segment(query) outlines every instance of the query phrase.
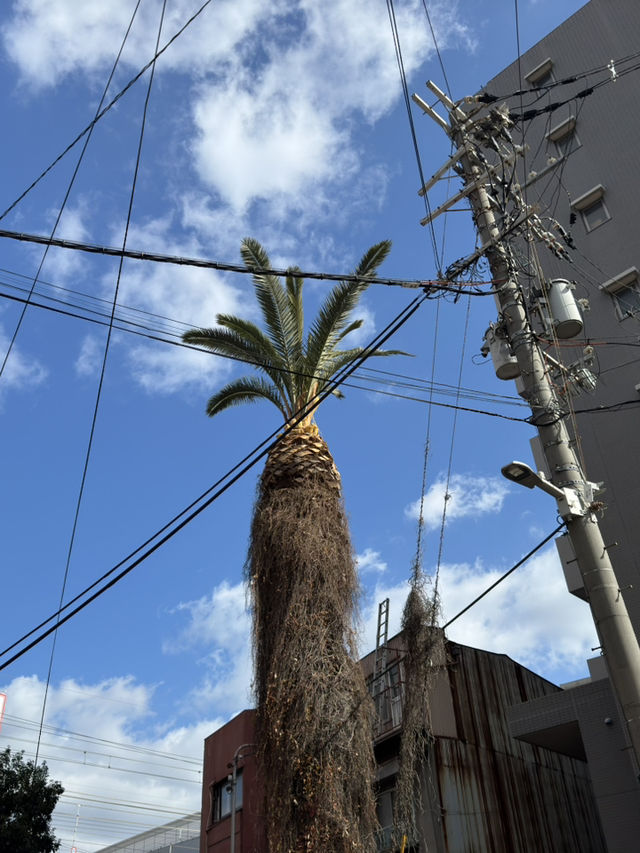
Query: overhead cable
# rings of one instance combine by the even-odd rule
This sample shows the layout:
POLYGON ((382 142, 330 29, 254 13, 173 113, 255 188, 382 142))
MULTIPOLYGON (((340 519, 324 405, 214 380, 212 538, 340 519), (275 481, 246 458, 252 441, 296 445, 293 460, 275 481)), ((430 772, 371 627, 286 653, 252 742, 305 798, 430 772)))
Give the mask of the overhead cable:
POLYGON ((249 268, 243 265, 197 258, 184 257, 124 249, 55 238, 0 229, 0 237, 26 242, 54 246, 94 254, 145 261, 255 275, 273 275, 283 277, 290 276, 294 278, 346 282, 366 281, 371 284, 377 284, 407 288, 449 292, 460 294, 471 292, 475 295, 492 295, 488 292, 469 291, 469 287, 477 288, 494 282, 475 281, 467 282, 465 286, 452 284, 449 280, 413 280, 370 277, 363 278, 352 274, 341 274, 293 269, 277 269, 253 267, 249 268))
POLYGON ((444 624, 441 628, 444 630, 456 621, 490 592, 520 567, 557 534, 565 525, 564 520, 549 534, 513 566, 478 596, 451 619, 444 624))
MULTIPOLYGON (((167 332, 164 334, 176 334, 176 339, 171 339, 136 328, 116 325, 115 330, 134 335, 156 343, 161 343, 194 351, 216 358, 221 358, 261 368, 266 367, 284 373, 289 373, 325 381, 325 376, 305 374, 295 370, 272 365, 242 357, 210 352, 194 345, 182 342, 176 333, 167 332)), ((506 419, 519 422, 529 422, 528 418, 518 418, 484 410, 464 407, 432 400, 432 393, 451 396, 456 393, 455 387, 442 386, 438 388, 426 385, 424 390, 429 392, 429 399, 410 395, 390 392, 377 388, 359 385, 345 381, 342 386, 420 403, 454 409, 506 419)), ((527 406, 514 397, 503 397, 487 392, 482 392, 471 389, 462 389, 461 397, 504 405, 527 406)), ((30 305, 65 316, 83 320, 99 325, 108 325, 106 321, 32 301, 30 305)), ((362 381, 372 382, 376 380, 356 372, 354 376, 362 381)), ((402 382, 394 383, 386 381, 388 385, 397 385, 401 387, 418 387, 402 382)), ((11 296, 0 291, 0 296, 12 300, 21 301, 18 297, 11 296)), ((123 319, 121 322, 136 326, 140 325, 123 319)))
POLYGON ((0 658, 55 619, 59 621, 39 634, 26 645, 0 664, 1 671, 49 636, 58 626, 65 623, 121 580, 162 546, 213 503, 263 458, 296 426, 312 412, 359 367, 406 322, 426 300, 427 296, 423 294, 413 300, 376 336, 364 350, 363 354, 339 371, 287 424, 284 431, 281 424, 266 438, 200 496, 126 557, 50 616, 0 653, 0 658), (62 617, 63 612, 108 578, 107 582, 62 617), (117 575, 113 573, 125 566, 117 575))
MULTIPOLYGON (((399 72, 404 101, 420 180, 420 187, 426 184, 411 106, 411 100, 408 87, 394 8, 392 0, 386 0, 387 8, 399 72)), ((433 222, 430 217, 430 234, 434 258, 439 277, 442 277, 441 269, 442 269, 433 222)), ((423 195, 426 215, 431 217, 431 209, 428 194, 423 195)))
MULTIPOLYGON (((92 449, 105 376, 110 344, 114 328, 114 320, 121 281, 124 257, 120 256, 113 299, 97 389, 83 466, 73 519, 60 594, 59 607, 61 609, 66 590, 81 508, 92 449)), ((152 64, 142 114, 135 162, 132 179, 122 245, 123 250, 126 248, 141 159, 148 107, 156 69, 155 59, 152 64)), ((57 641, 57 622, 53 632, 53 640, 48 667, 42 706, 42 711, 34 762, 37 765, 49 689, 57 641)), ((159 20, 155 49, 157 54, 164 19, 167 0, 163 0, 159 20)))
POLYGON ((4 219, 10 211, 14 209, 28 194, 66 155, 124 95, 146 72, 180 35, 188 28, 213 0, 206 0, 203 4, 152 58, 94 118, 75 138, 26 189, 21 195, 0 214, 0 220, 4 219))
MULTIPOLYGON (((30 299, 33 294, 51 246, 50 242, 45 244, 44 250, 30 288, 28 297, 20 314, 10 341, 5 353, 0 370, 0 378, 3 374, 5 367, 10 356, 24 319, 30 299)), ((65 209, 93 132, 93 126, 87 134, 70 179, 62 202, 59 209, 50 236, 51 240, 55 237, 61 218, 65 209)), ((135 7, 103 91, 96 113, 98 115, 104 102, 138 11, 141 0, 137 0, 135 7)))
MULTIPOLYGON (((517 90, 509 93, 497 95, 487 92, 474 96, 474 100, 488 104, 506 100, 527 95, 536 95, 547 93, 556 88, 574 83, 592 76, 597 73, 609 71, 609 77, 604 82, 612 81, 610 62, 579 73, 546 83, 541 86, 532 86, 525 89, 521 87, 517 90)), ((627 56, 612 60, 616 69, 625 63, 640 57, 640 51, 627 55, 627 56)), ((638 69, 637 65, 629 69, 623 69, 623 73, 638 69)), ((618 77, 621 73, 617 71, 618 77)))

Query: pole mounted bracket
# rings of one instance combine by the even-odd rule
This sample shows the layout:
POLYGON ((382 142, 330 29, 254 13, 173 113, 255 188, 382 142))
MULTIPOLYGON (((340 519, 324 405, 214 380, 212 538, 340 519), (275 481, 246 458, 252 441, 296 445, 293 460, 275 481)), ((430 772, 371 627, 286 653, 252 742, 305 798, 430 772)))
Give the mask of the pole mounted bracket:
POLYGON ((562 488, 563 495, 557 497, 557 501, 559 513, 564 520, 570 520, 574 518, 584 517, 590 511, 584 506, 579 492, 571 488, 562 488))

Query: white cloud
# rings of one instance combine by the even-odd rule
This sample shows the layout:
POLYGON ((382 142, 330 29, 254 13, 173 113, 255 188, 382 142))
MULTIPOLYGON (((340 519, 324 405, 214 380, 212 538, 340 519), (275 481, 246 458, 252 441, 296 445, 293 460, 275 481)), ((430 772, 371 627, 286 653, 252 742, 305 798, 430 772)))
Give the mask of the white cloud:
POLYGON ((366 548, 362 554, 358 554, 356 558, 357 567, 360 573, 382 573, 386 571, 388 567, 386 562, 382 560, 380 552, 370 548, 366 548))
MULTIPOLYGON (((397 69, 388 22, 383 7, 375 15, 366 0, 338 0, 327 7, 306 0, 289 6, 298 12, 296 37, 285 40, 275 34, 282 22, 272 18, 273 30, 259 33, 265 60, 259 69, 236 69, 224 88, 216 82, 203 84, 193 113, 198 135, 192 147, 200 175, 236 213, 243 213, 255 199, 266 200, 275 211, 284 207, 303 209, 310 203, 317 213, 330 189, 334 196, 359 183, 364 170, 353 136, 353 119, 358 113, 371 124, 388 111, 399 97, 397 69)), ((412 0, 397 11, 406 72, 411 73, 429 56, 433 49, 418 0, 412 0)), ((439 6, 433 9, 445 39, 461 27, 439 6)))
MULTIPOLYGON (((572 666, 584 669, 584 660, 592 655, 591 648, 599 644, 588 605, 568 592, 556 551, 553 545, 535 556, 476 605, 449 629, 452 637, 462 642, 498 652, 505 652, 520 662, 552 679, 561 677, 564 669, 572 666)), ((444 622, 452 617, 505 572, 502 568, 483 571, 481 566, 461 565, 443 566, 440 579, 444 622)))
MULTIPOLYGON (((130 261, 124 265, 118 301, 122 305, 158 315, 144 318, 145 323, 162 331, 167 325, 165 318, 181 321, 182 325, 171 324, 171 330, 180 333, 193 326, 214 326, 216 315, 222 313, 250 315, 253 309, 253 295, 249 301, 243 291, 232 286, 219 274, 213 271, 194 267, 136 262, 130 261)), ((140 343, 129 347, 127 356, 132 374, 144 390, 167 393, 190 387, 210 389, 232 369, 227 360, 181 347, 170 347, 165 344, 140 343)), ((129 231, 129 245, 144 246, 147 251, 181 256, 204 257, 204 252, 198 242, 193 239, 180 242, 170 236, 171 222, 169 218, 152 220, 142 225, 133 225, 129 231)), ((103 281, 105 292, 112 293, 114 284, 113 276, 103 281)), ((247 280, 247 293, 251 287, 247 280)))
MULTIPOLYGON (((373 7, 365 0, 339 0, 319 5, 311 0, 282 0, 267 5, 256 0, 218 0, 171 47, 157 64, 160 74, 170 69, 192 74, 193 157, 201 177, 238 219, 257 198, 267 202, 265 220, 302 224, 308 235, 305 212, 313 211, 313 216, 344 214, 344 207, 362 202, 363 190, 368 206, 382 202, 387 172, 371 162, 365 165, 355 133, 361 119, 370 126, 388 112, 400 98, 397 65, 385 6, 373 7)), ((128 22, 130 3, 114 0, 108 4, 79 4, 74 0, 17 0, 12 16, 1 29, 6 52, 28 83, 37 88, 54 85, 71 73, 105 75, 128 22)), ((407 0, 396 11, 406 74, 412 74, 434 51, 421 0, 407 0)), ((121 60, 127 69, 139 68, 152 53, 156 21, 160 11, 160 3, 142 5, 121 60)), ((431 15, 442 50, 455 39, 472 48, 467 29, 459 20, 456 3, 432 2, 431 15)), ((168 39, 195 9, 195 3, 178 0, 169 7, 163 31, 168 39)))
MULTIPOLYGON (((35 358, 25 354, 18 346, 14 344, 5 365, 0 386, 0 393, 4 394, 9 389, 21 390, 36 387, 44 382, 49 374, 46 368, 35 358)), ((0 325, 0 363, 3 362, 10 345, 10 339, 6 334, 4 330, 0 325)))
MULTIPOLYGON (((450 479, 447 502, 447 523, 466 517, 476 518, 489 513, 499 513, 509 489, 499 478, 476 476, 465 474, 453 474, 450 479)), ((434 529, 440 527, 446 495, 446 477, 441 474, 425 493, 423 511, 424 522, 427 529, 434 529)), ((405 514, 412 519, 418 519, 420 508, 419 498, 405 509, 405 514)))
POLYGON ((96 374, 100 365, 102 352, 99 339, 94 335, 90 333, 84 337, 79 354, 74 365, 76 372, 79 376, 91 376, 96 374))
MULTIPOLYGON (((129 0, 112 0, 108 3, 79 3, 75 0, 16 0, 13 5, 13 15, 4 24, 1 31, 5 49, 9 57, 20 69, 24 82, 36 88, 53 86, 69 75, 80 72, 92 75, 110 69, 129 24, 133 8, 129 0)), ((263 17, 274 14, 279 5, 273 3, 267 8, 257 0, 219 0, 207 9, 162 56, 158 63, 158 71, 173 69, 201 72, 226 59, 263 17)), ((138 70, 152 58, 162 3, 142 3, 126 44, 121 61, 126 68, 138 70)), ((181 28, 201 4, 187 0, 174 0, 166 9, 161 40, 161 47, 181 28)))
MULTIPOLYGON (((89 684, 69 679, 49 687, 46 723, 42 735, 39 759, 47 761, 51 778, 62 781, 65 791, 54 814, 54 833, 63 840, 63 849, 70 849, 77 813, 79 817, 76 841, 79 849, 94 849, 114 842, 113 827, 120 826, 120 838, 199 810, 201 801, 201 764, 203 739, 223 723, 224 719, 208 717, 186 727, 158 721, 153 707, 155 687, 139 683, 131 675, 89 684)), ((1 736, 3 744, 25 752, 27 760, 34 756, 45 684, 35 676, 17 678, 0 689, 8 696, 1 736)))
MULTIPOLYGON (((570 594, 567 590, 561 566, 554 547, 550 547, 534 557, 498 586, 447 629, 449 639, 471 646, 507 655, 550 680, 560 682, 584 676, 586 672, 585 660, 593 655, 591 649, 599 644, 588 605, 570 594)), ((445 624, 484 591, 504 573, 505 567, 486 568, 479 562, 474 565, 465 563, 441 566, 439 585, 442 613, 441 624, 445 624)), ((402 583, 389 586, 378 583, 363 614, 362 651, 368 651, 375 647, 378 601, 390 597, 390 636, 399 630, 404 605, 408 591, 408 583, 402 583)))
POLYGON ((191 602, 181 603, 175 610, 187 614, 189 620, 175 640, 165 643, 164 650, 169 653, 178 653, 190 650, 200 650, 205 652, 201 662, 205 667, 205 675, 200 685, 190 692, 188 701, 198 708, 215 707, 226 713, 235 713, 252 704, 250 689, 252 669, 251 646, 251 620, 247 610, 246 587, 241 583, 232 586, 226 580, 212 590, 212 594, 191 602))

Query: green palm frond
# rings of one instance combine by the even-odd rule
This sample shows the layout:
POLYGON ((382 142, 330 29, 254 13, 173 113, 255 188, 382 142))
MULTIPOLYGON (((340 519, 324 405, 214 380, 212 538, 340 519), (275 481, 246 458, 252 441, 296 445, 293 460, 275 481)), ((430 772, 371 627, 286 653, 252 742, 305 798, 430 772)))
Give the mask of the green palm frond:
MULTIPOLYGON (((267 377, 242 377, 228 384, 210 398, 206 412, 212 416, 232 406, 265 398, 278 407, 286 422, 297 412, 303 411, 315 394, 324 389, 335 374, 366 352, 361 346, 340 351, 337 346, 350 334, 363 326, 363 319, 351 320, 352 312, 390 250, 390 241, 383 241, 370 248, 363 256, 354 273, 356 280, 337 284, 326 297, 304 342, 303 280, 298 275, 299 267, 290 267, 283 283, 279 277, 264 271, 271 268, 269 257, 258 241, 247 237, 242 243, 241 252, 245 265, 252 271, 253 282, 264 321, 264 329, 245 319, 227 314, 218 314, 218 327, 193 329, 183 335, 183 341, 201 346, 217 354, 250 362, 267 377)), ((408 355, 400 350, 377 350, 367 354, 375 356, 408 355)), ((331 390, 335 397, 344 396, 338 388, 331 390)))
POLYGON ((241 254, 246 266, 254 271, 252 276, 257 298, 261 308, 268 335, 281 357, 283 364, 289 372, 288 386, 290 395, 295 397, 295 389, 291 381, 295 370, 291 355, 295 351, 296 331, 296 315, 291 309, 288 296, 279 277, 274 275, 255 271, 255 270, 271 268, 271 262, 265 250, 257 240, 245 237, 241 245, 241 254))
POLYGON ((287 413, 283 407, 281 396, 277 388, 259 377, 248 376, 239 378, 227 384, 209 399, 206 410, 208 415, 212 417, 228 408, 248 402, 254 402, 260 399, 266 399, 273 403, 281 412, 285 420, 289 419, 287 413))
POLYGON ((313 373, 324 372, 327 355, 347 332, 349 317, 357 305, 360 298, 369 285, 367 278, 373 277, 390 251, 391 245, 390 241, 382 241, 369 249, 363 256, 354 273, 361 280, 353 282, 341 282, 327 296, 310 331, 307 342, 307 371, 313 373))
POLYGON ((349 324, 339 335, 337 338, 337 342, 343 340, 348 334, 361 328, 364 322, 364 319, 358 319, 349 324))
POLYGON ((354 272, 354 275, 361 277, 374 277, 377 271, 389 254, 392 245, 390 240, 384 240, 374 245, 364 254, 354 272))
POLYGON ((292 411, 292 401, 288 392, 286 368, 282 364, 282 360, 266 335, 256 326, 248 321, 226 315, 218 315, 218 321, 227 328, 216 327, 190 330, 183 335, 183 340, 187 343, 201 346, 219 355, 245 361, 267 374, 280 394, 280 409, 292 411))
POLYGON ((296 369, 300 369, 303 363, 304 358, 303 345, 304 321, 304 310, 302 296, 304 280, 301 277, 292 275, 292 273, 299 273, 300 269, 296 266, 289 269, 286 278, 286 288, 290 312, 295 324, 293 356, 296 365, 296 369))

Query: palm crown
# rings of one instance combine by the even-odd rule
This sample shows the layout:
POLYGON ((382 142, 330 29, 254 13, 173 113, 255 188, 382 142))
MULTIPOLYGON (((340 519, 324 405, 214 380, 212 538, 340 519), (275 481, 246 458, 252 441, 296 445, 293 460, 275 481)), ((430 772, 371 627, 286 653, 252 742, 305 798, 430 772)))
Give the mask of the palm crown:
MULTIPOLYGON (((355 271, 356 281, 340 282, 328 294, 304 341, 303 279, 293 274, 300 270, 295 266, 286 273, 284 285, 279 276, 258 271, 271 268, 269 257, 258 241, 247 237, 242 243, 241 252, 245 265, 253 271, 253 282, 263 317, 265 330, 247 320, 228 314, 217 314, 218 327, 193 329, 182 335, 185 342, 202 346, 217 354, 250 362, 265 375, 239 377, 223 387, 210 398, 207 405, 207 415, 212 416, 232 406, 261 399, 268 399, 280 410, 286 422, 305 411, 313 399, 325 388, 337 371, 363 353, 363 347, 338 349, 345 337, 362 326, 363 319, 350 320, 350 316, 391 247, 390 241, 383 241, 373 246, 365 253, 355 271)), ((382 356, 405 354, 394 350, 375 350, 369 355, 382 356)), ((309 422, 313 416, 310 412, 304 420, 309 422)))

